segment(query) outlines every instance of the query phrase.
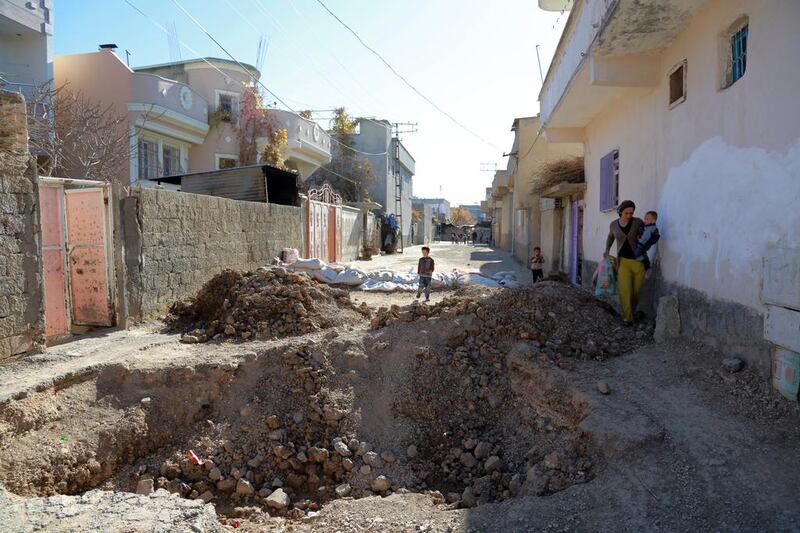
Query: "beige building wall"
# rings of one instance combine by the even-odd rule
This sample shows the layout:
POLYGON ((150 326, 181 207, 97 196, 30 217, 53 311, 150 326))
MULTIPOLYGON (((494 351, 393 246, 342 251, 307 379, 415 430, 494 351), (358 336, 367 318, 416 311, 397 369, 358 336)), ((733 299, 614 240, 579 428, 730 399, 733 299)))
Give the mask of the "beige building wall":
MULTIPOLYGON (((128 111, 127 105, 131 98, 132 86, 130 82, 131 71, 112 51, 106 51, 60 56, 55 57, 53 72, 55 88, 65 87, 70 93, 79 94, 90 102, 103 104, 110 107, 112 113, 118 116, 133 116, 128 111)), ((80 178, 80 170, 65 167, 64 172, 69 177, 80 178)), ((127 178, 128 163, 119 171, 127 178)))
POLYGON ((660 56, 660 82, 655 89, 633 91, 592 120, 586 128, 586 162, 587 182, 584 245, 589 260, 600 260, 608 227, 616 214, 599 211, 600 158, 613 149, 620 150, 620 199, 635 200, 639 217, 652 208, 659 210, 662 236, 658 251, 664 280, 700 290, 713 297, 734 302, 763 311, 760 293, 764 257, 771 246, 799 247, 800 239, 800 108, 797 104, 800 70, 795 68, 800 42, 800 2, 775 0, 718 0, 709 2, 660 56), (723 65, 727 49, 722 36, 743 15, 750 17, 746 74, 729 87, 721 90, 723 65), (686 100, 669 109, 669 71, 686 60, 686 100))

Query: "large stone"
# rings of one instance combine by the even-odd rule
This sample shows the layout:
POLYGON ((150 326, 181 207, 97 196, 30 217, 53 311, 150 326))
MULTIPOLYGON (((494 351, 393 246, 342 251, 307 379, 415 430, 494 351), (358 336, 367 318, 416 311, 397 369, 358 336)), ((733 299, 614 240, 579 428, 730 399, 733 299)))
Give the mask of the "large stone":
POLYGON ((485 441, 481 441, 475 446, 474 451, 474 456, 478 459, 484 459, 488 457, 491 451, 491 445, 485 441))
POLYGON ((308 456, 310 461, 317 463, 322 463, 326 462, 329 458, 329 452, 326 448, 312 447, 308 449, 308 456))
POLYGON ((209 479, 213 481, 217 481, 221 479, 223 477, 219 468, 213 467, 210 471, 208 475, 209 479))
POLYGON ((272 509, 281 510, 285 509, 290 504, 289 496, 280 488, 278 488, 269 495, 265 500, 266 505, 272 509))
POLYGON ((500 470, 502 467, 502 460, 498 456, 494 455, 488 458, 484 464, 484 468, 487 473, 491 473, 500 470))
POLYGON ((339 485, 335 488, 335 492, 338 498, 342 498, 350 495, 352 491, 352 487, 346 483, 344 483, 339 485))
POLYGON ((371 451, 363 454, 363 461, 372 467, 377 468, 383 466, 383 461, 377 453, 371 451))
POLYGON ((391 483, 385 476, 381 475, 373 480, 371 484, 372 490, 376 492, 383 492, 391 488, 391 483))
POLYGON ((218 481, 216 485, 217 489, 221 491, 228 491, 233 490, 237 483, 236 479, 223 479, 218 481))
POLYGON ((679 302, 676 296, 672 295, 667 295, 660 298, 658 304, 656 320, 656 324, 654 332, 654 340, 657 342, 665 342, 680 336, 681 326, 679 302))
POLYGON ((146 495, 151 495, 154 491, 154 486, 153 479, 147 478, 149 479, 142 479, 137 483, 136 492, 137 494, 146 495))
POLYGON ((471 487, 466 487, 462 493, 461 497, 461 501, 460 505, 463 507, 474 507, 477 503, 477 499, 471 487))
POLYGON ((468 452, 465 452, 460 455, 459 459, 462 465, 468 468, 473 468, 478 462, 474 455, 468 452))
POLYGON ((722 366, 726 371, 730 373, 734 373, 738 372, 744 368, 745 362, 741 359, 737 357, 727 357, 722 360, 722 366))
POLYGON ((242 496, 248 496, 254 494, 254 489, 251 483, 247 480, 243 478, 240 478, 237 483, 236 488, 236 494, 242 496))
POLYGON ((341 456, 344 457, 349 457, 353 454, 346 444, 340 440, 338 440, 333 443, 334 450, 341 456))

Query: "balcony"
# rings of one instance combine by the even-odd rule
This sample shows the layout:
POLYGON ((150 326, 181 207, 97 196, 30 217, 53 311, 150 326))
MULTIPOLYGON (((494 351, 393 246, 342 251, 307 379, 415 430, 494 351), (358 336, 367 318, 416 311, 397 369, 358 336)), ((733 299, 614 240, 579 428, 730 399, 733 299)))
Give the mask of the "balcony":
MULTIPOLYGON (((286 157, 287 164, 298 171, 302 180, 306 179, 319 167, 331 161, 331 136, 315 122, 304 118, 293 112, 275 109, 270 111, 278 127, 286 129, 288 139, 286 157)), ((267 144, 267 138, 258 138, 259 144, 267 144)))
POLYGON ((209 130, 208 117, 209 104, 202 96, 187 85, 152 74, 136 72, 132 75, 131 102, 127 104, 130 112, 138 113, 137 124, 186 141, 195 144, 201 144, 209 130))
POLYGON ((630 91, 652 89, 658 82, 659 54, 685 27, 707 0, 665 0, 648 4, 658 4, 658 9, 644 9, 639 0, 600 0, 595 2, 576 0, 539 95, 541 114, 548 142, 583 142, 583 128, 589 121, 623 95, 630 91))

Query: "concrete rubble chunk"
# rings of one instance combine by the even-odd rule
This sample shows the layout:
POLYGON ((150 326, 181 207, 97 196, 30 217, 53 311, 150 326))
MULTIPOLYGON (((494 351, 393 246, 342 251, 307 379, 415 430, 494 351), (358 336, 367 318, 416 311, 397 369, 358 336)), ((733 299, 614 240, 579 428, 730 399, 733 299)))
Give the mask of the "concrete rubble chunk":
POLYGON ((266 505, 272 509, 281 510, 285 509, 289 505, 290 501, 289 496, 284 492, 282 488, 278 488, 269 495, 265 500, 266 505))

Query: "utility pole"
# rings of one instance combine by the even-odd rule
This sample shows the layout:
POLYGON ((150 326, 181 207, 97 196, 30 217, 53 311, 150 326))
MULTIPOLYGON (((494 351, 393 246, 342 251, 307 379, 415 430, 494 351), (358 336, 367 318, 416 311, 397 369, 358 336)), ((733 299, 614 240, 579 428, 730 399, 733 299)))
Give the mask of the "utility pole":
POLYGON ((413 133, 417 132, 418 123, 414 122, 398 122, 392 124, 392 138, 391 142, 392 148, 392 170, 395 182, 395 218, 397 221, 399 229, 399 253, 403 253, 404 249, 402 203, 403 192, 402 175, 400 171, 400 134, 413 133))

